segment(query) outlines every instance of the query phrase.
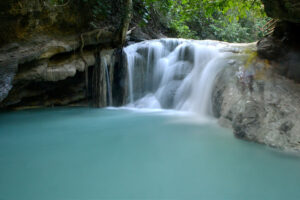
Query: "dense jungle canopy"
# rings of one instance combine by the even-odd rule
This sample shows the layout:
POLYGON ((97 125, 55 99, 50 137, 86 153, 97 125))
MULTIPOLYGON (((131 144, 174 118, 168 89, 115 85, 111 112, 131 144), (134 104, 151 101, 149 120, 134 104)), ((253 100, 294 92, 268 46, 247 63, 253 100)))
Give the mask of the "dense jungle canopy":
MULTIPOLYGON (((268 19, 265 14, 263 5, 260 0, 187 0, 133 0, 133 9, 134 15, 133 20, 142 26, 152 26, 155 24, 160 23, 163 27, 167 28, 169 33, 175 37, 198 39, 213 39, 231 42, 250 42, 255 41, 262 37, 265 33, 263 27, 266 23, 268 19)), ((82 0, 89 5, 94 15, 94 20, 90 23, 97 28, 97 23, 104 18, 114 17, 118 11, 126 4, 126 0, 119 0, 115 1, 107 0, 82 0)), ((63 4, 66 3, 66 0, 58 0, 51 3, 63 4)))

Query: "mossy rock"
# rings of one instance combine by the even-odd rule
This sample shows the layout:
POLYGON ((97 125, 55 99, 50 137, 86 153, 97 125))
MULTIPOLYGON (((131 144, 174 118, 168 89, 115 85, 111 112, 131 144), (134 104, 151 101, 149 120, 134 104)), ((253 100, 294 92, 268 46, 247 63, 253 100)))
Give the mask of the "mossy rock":
POLYGON ((12 42, 12 41, 27 40, 38 34, 43 35, 64 35, 70 33, 80 33, 87 30, 92 16, 85 6, 79 1, 73 1, 65 6, 61 7, 54 7, 37 0, 26 0, 20 1, 14 0, 0 1, 0 18, 1 22, 0 27, 0 46, 12 42))

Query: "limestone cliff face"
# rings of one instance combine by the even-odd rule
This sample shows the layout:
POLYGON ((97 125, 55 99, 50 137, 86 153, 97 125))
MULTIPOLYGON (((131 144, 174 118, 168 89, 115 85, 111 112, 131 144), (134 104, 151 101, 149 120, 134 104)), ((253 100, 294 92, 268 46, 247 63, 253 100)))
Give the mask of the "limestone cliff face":
POLYGON ((268 59, 273 62, 276 70, 279 74, 287 77, 300 83, 300 36, 300 2, 297 0, 262 0, 265 6, 265 9, 268 15, 273 18, 279 20, 276 24, 274 32, 270 35, 259 41, 258 46, 258 52, 260 57, 268 59))
POLYGON ((13 42, 28 41, 33 37, 41 35, 50 35, 61 36, 83 32, 83 31, 88 29, 89 24, 88 23, 92 17, 88 9, 84 4, 80 3, 82 1, 75 0, 66 5, 62 6, 51 3, 51 1, 29 0, 18 1, 16 0, 0 1, 0 16, 1 20, 0 29, 0 46, 13 42))
POLYGON ((212 97, 214 112, 215 116, 219 118, 220 124, 226 127, 232 128, 235 136, 239 138, 264 144, 285 150, 291 151, 300 151, 300 85, 289 79, 274 72, 273 67, 267 60, 257 59, 253 60, 246 70, 250 70, 255 72, 252 82, 250 77, 245 76, 239 77, 237 74, 244 70, 245 60, 241 59, 231 63, 231 66, 227 68, 219 74, 212 97))
MULTIPOLYGON (((91 28, 90 23, 92 20, 93 15, 89 7, 78 0, 70 1, 62 5, 57 5, 50 2, 54 1, 23 0, 25 1, 8 0, 10 1, 0 1, 0 108, 15 107, 49 106, 60 105, 78 104, 87 105, 87 99, 93 95, 91 87, 94 69, 97 64, 96 58, 100 53, 106 49, 112 52, 117 52, 120 45, 120 38, 118 38, 118 23, 111 26, 104 20, 99 23, 97 28, 91 28)), ((106 54, 107 65, 113 68, 115 64, 110 62, 115 62, 121 54, 111 53, 109 60, 106 54)), ((106 106, 106 96, 102 96, 103 101, 102 106, 106 106)), ((105 73, 99 75, 106 81, 105 73)))
MULTIPOLYGON (((247 61, 249 66, 245 67, 245 60, 237 60, 233 62, 231 67, 226 68, 218 77, 212 97, 215 116, 219 118, 219 122, 224 126, 232 128, 236 137, 247 140, 269 145, 270 146, 287 150, 291 150, 300 151, 300 55, 300 2, 297 0, 262 0, 265 6, 265 10, 269 16, 277 20, 273 33, 267 36, 257 43, 257 49, 252 52, 253 56, 257 50, 258 57, 254 56, 251 62, 247 61), (250 76, 245 75, 247 69, 256 72, 250 76), (237 77, 239 73, 245 74, 241 77, 237 77)), ((249 57, 249 55, 244 56, 249 57)))

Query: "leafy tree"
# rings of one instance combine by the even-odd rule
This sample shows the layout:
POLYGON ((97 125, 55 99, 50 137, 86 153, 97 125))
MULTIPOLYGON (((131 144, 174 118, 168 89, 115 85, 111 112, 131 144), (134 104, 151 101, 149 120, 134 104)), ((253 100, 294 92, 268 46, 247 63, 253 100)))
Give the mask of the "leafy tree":
MULTIPOLYGON (((177 32, 178 37, 198 39, 215 39, 233 42, 250 42, 258 39, 263 35, 261 28, 267 21, 262 4, 259 0, 179 0, 161 0, 163 1, 155 0, 141 0, 138 2, 143 2, 148 10, 150 6, 156 10, 158 6, 160 12, 163 12, 162 16, 167 17, 167 26, 177 32)), ((148 22, 150 15, 146 13, 144 22, 148 22)))
MULTIPOLYGON (((257 40, 264 35, 261 29, 266 22, 267 19, 262 4, 259 0, 133 0, 133 4, 137 9, 133 12, 138 12, 140 19, 140 25, 147 26, 157 20, 152 19, 155 15, 159 15, 158 21, 174 32, 177 37, 197 39, 214 39, 232 42, 249 42, 257 40)), ((92 5, 92 10, 94 17, 92 25, 97 28, 97 22, 114 15, 119 12, 113 7, 116 6, 124 5, 124 0, 81 0, 92 5)))

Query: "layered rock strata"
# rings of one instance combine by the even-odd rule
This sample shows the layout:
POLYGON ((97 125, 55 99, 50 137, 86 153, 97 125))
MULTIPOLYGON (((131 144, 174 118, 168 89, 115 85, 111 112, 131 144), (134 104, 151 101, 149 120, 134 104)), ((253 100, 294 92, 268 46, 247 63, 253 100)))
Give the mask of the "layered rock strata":
MULTIPOLYGON (((80 1, 71 1, 63 6, 58 6, 48 1, 37 1, 31 0, 19 1, 11 0, 0 3, 0 18, 3 23, 0 24, 0 108, 12 108, 44 106, 54 106, 76 104, 83 105, 87 105, 88 100, 93 97, 91 88, 92 80, 93 68, 95 68, 99 59, 104 56, 106 60, 108 60, 107 65, 113 67, 119 67, 111 63, 116 61, 121 54, 113 53, 103 56, 102 51, 116 52, 120 45, 120 38, 118 38, 118 23, 113 27, 105 24, 105 20, 97 26, 102 28, 90 29, 89 23, 94 19, 88 7, 80 1)), ((101 106, 107 106, 106 96, 102 94, 99 101, 103 100, 101 106)), ((102 76, 106 82, 106 74, 99 73, 97 76, 102 76)), ((104 91, 107 92, 105 84, 100 86, 106 89, 104 91)), ((100 67, 104 68, 103 62, 100 67)))

